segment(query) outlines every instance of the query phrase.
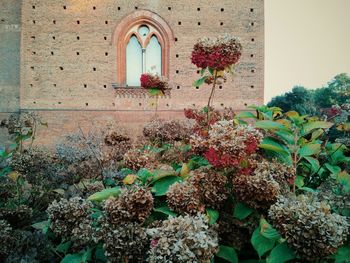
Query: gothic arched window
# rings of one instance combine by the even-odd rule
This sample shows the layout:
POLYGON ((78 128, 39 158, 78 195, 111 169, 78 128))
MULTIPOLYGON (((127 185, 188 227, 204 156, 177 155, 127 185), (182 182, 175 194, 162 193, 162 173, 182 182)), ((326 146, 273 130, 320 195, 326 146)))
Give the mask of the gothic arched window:
POLYGON ((132 28, 128 34, 130 38, 126 47, 126 86, 140 86, 140 75, 143 73, 152 73, 162 75, 162 49, 161 45, 158 40, 156 31, 153 27, 146 25, 142 25, 132 28))
POLYGON ((139 10, 123 18, 115 30, 113 37, 114 42, 117 48, 117 85, 123 87, 127 86, 132 87, 140 87, 140 77, 142 73, 153 73, 167 77, 169 77, 170 46, 174 38, 171 30, 167 23, 159 16, 152 12, 144 10, 139 10))

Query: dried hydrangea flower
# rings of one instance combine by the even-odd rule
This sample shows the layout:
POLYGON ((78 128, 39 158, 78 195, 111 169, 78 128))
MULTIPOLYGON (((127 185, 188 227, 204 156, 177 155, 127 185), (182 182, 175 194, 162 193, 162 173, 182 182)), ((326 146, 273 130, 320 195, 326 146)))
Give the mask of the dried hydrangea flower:
POLYGON ((172 147, 163 152, 159 158, 159 161, 163 163, 170 163, 168 164, 177 163, 187 163, 190 158, 192 154, 187 144, 180 142, 175 142, 172 147))
POLYGON ((141 75, 140 79, 141 87, 145 89, 157 89, 162 91, 163 92, 166 90, 170 89, 167 81, 162 77, 156 74, 145 73, 141 75))
POLYGON ((48 215, 51 222, 50 229, 57 235, 66 238, 70 239, 77 244, 83 244, 88 242, 91 240, 92 230, 90 212, 92 206, 91 202, 85 200, 79 197, 75 197, 68 200, 66 199, 61 199, 58 203, 56 200, 50 204, 47 210, 48 215))
POLYGON ((145 229, 136 223, 121 223, 117 225, 111 224, 106 220, 102 220, 102 222, 97 230, 97 241, 102 241, 105 254, 109 262, 113 263, 128 262, 132 262, 139 263, 145 262, 145 258, 149 247, 149 240, 147 235, 145 229))
POLYGON ((126 152, 132 148, 131 139, 127 136, 121 133, 121 132, 114 131, 110 131, 105 135, 104 139, 105 147, 103 147, 102 157, 101 159, 103 164, 113 161, 119 161, 123 160, 123 157, 126 152))
POLYGON ((240 162, 256 152, 258 150, 258 146, 263 137, 261 132, 249 125, 236 125, 231 121, 219 121, 212 125, 207 137, 203 137, 197 134, 192 136, 190 142, 193 152, 204 152, 204 155, 211 165, 215 167, 227 167, 238 166, 240 162))
POLYGON ((217 70, 223 70, 237 63, 241 55, 242 47, 238 38, 229 35, 226 35, 215 38, 203 38, 198 40, 194 47, 192 54, 191 60, 193 64, 200 68, 209 68, 217 70))
POLYGON ((0 220, 0 256, 2 255, 6 256, 7 254, 11 252, 14 241, 13 230, 9 223, 5 220, 0 220))
POLYGON ((252 176, 248 175, 242 175, 240 176, 236 176, 233 180, 233 192, 235 197, 237 201, 242 202, 253 208, 258 209, 268 209, 271 205, 275 203, 279 194, 280 190, 279 184, 271 178, 269 178, 263 175, 256 175, 252 176))
POLYGON ((218 208, 222 207, 223 203, 227 200, 229 192, 226 186, 227 182, 227 177, 221 174, 209 169, 197 169, 192 172, 190 177, 188 181, 200 192, 201 200, 206 206, 218 209, 218 208))
POLYGON ((254 170, 253 175, 260 175, 268 177, 273 179, 280 184, 281 188, 284 187, 288 189, 292 181, 294 176, 293 167, 289 165, 280 163, 276 160, 271 161, 263 159, 264 160, 254 160, 253 166, 254 170))
POLYGON ((216 231, 209 227, 205 216, 200 214, 194 217, 188 216, 181 216, 163 221, 161 227, 149 229, 147 231, 151 238, 151 248, 149 252, 148 262, 153 263, 170 262, 183 263, 193 262, 191 263, 209 261, 218 250, 218 239, 216 231))
POLYGON ((53 254, 54 246, 48 237, 40 230, 35 230, 34 232, 22 230, 16 230, 14 234, 16 238, 15 244, 13 247, 11 253, 7 257, 5 262, 8 263, 28 262, 32 263, 47 262, 57 262, 57 255, 53 254))
POLYGON ((269 209, 269 216, 272 221, 273 225, 281 234, 286 240, 289 246, 295 250, 302 258, 303 262, 313 262, 318 259, 323 258, 335 253, 338 248, 343 245, 347 238, 349 233, 349 225, 345 217, 334 213, 332 214, 330 210, 330 206, 323 202, 319 202, 315 196, 310 196, 300 195, 297 197, 294 196, 288 197, 281 196, 275 204, 269 209))
POLYGON ((143 129, 143 135, 151 141, 153 142, 172 143, 179 141, 188 141, 191 133, 191 126, 187 123, 176 120, 172 120, 168 121, 159 119, 155 119, 145 125, 143 129))
POLYGON ((110 198, 105 202, 104 207, 109 221, 114 224, 117 224, 121 222, 134 222, 143 223, 146 219, 151 213, 153 209, 153 197, 150 191, 138 186, 133 186, 122 193, 118 199, 110 198))
POLYGON ((190 214, 194 215, 199 212, 203 212, 205 208, 204 204, 202 203, 199 190, 191 184, 186 181, 180 183, 178 182, 171 185, 168 190, 167 195, 167 201, 169 208, 179 213, 184 214, 190 214))
POLYGON ((157 163, 156 154, 153 152, 146 150, 143 151, 138 149, 132 149, 128 151, 127 151, 124 156, 124 163, 125 167, 136 171, 142 168, 146 168, 150 169, 157 166, 157 163))

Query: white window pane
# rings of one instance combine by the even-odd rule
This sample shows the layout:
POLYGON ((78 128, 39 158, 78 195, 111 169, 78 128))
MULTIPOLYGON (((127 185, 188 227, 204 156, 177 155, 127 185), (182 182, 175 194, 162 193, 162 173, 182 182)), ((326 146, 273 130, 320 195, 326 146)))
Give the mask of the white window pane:
POLYGON ((126 82, 128 86, 140 86, 140 77, 142 73, 142 49, 140 44, 138 40, 135 36, 132 36, 127 46, 126 53, 126 62, 127 80, 126 82))
POLYGON ((138 31, 141 36, 141 37, 143 40, 146 39, 147 36, 150 30, 149 30, 148 26, 144 25, 140 27, 138 31))
POLYGON ((162 70, 161 69, 161 64, 162 58, 161 60, 162 54, 161 45, 160 45, 156 36, 152 36, 151 40, 146 48, 146 72, 161 75, 162 70))

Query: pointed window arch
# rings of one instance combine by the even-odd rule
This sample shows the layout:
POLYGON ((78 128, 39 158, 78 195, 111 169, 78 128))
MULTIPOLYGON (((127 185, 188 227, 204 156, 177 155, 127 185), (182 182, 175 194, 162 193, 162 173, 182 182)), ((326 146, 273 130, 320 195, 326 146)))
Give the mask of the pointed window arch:
POLYGON ((139 78, 142 73, 155 73, 169 78, 170 48, 174 40, 172 32, 169 26, 161 17, 154 13, 146 10, 140 10, 130 14, 123 18, 116 28, 113 35, 113 42, 117 49, 117 68, 116 81, 117 85, 123 87, 127 86, 132 87, 139 87, 140 83, 139 78))

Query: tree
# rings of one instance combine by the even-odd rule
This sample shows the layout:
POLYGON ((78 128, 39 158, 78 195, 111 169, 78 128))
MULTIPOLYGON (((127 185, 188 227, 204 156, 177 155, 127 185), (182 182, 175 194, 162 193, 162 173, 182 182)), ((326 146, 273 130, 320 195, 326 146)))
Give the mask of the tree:
POLYGON ((291 92, 288 92, 283 95, 278 96, 273 98, 268 104, 269 107, 275 106, 280 107, 283 111, 287 111, 294 110, 300 112, 300 114, 313 114, 317 111, 316 110, 313 103, 313 92, 304 88, 305 87, 299 86, 295 86, 292 90, 291 92))

